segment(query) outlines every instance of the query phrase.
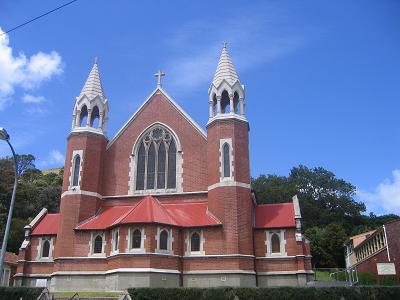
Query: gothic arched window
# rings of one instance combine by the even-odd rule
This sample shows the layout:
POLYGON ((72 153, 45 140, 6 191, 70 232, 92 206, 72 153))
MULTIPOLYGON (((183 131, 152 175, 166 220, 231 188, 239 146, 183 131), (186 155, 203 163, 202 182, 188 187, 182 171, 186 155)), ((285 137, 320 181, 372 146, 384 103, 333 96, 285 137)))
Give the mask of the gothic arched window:
POLYGON ((45 240, 43 243, 42 249, 42 253, 41 257, 46 258, 48 258, 50 253, 50 242, 49 240, 45 240))
POLYGON ((161 231, 160 236, 160 240, 159 244, 160 246, 160 250, 168 250, 168 241, 169 235, 167 230, 165 229, 161 231))
POLYGON ((223 177, 229 177, 231 176, 230 171, 230 147, 228 143, 224 143, 223 148, 223 177))
POLYGON ((99 121, 100 115, 99 110, 97 106, 95 106, 92 110, 91 115, 90 126, 96 128, 100 127, 99 121))
POLYGON ((239 113, 239 96, 237 92, 235 92, 234 95, 233 99, 234 111, 235 113, 239 113))
POLYGON ((191 249, 192 252, 199 251, 200 251, 200 237, 199 233, 195 232, 191 235, 190 243, 191 249))
POLYGON ((230 111, 230 100, 228 92, 225 89, 222 93, 221 98, 221 113, 229 113, 230 111))
POLYGON ((176 189, 176 176, 177 150, 176 143, 172 135, 168 130, 161 126, 156 126, 145 134, 139 142, 139 146, 137 151, 136 178, 136 190, 172 189, 176 189))
POLYGON ((132 249, 136 249, 141 248, 141 243, 142 235, 140 230, 139 229, 135 229, 132 234, 131 239, 131 247, 132 249))
POLYGON ((94 241, 93 253, 95 254, 99 254, 102 253, 103 243, 103 239, 101 235, 97 235, 94 241))
POLYGON ((73 173, 72 178, 73 176, 72 185, 73 186, 77 186, 79 185, 79 181, 80 165, 81 160, 80 155, 76 155, 74 159, 73 166, 73 173))
POLYGON ((271 237, 271 253, 279 253, 281 252, 280 245, 280 238, 278 234, 274 233, 271 237))

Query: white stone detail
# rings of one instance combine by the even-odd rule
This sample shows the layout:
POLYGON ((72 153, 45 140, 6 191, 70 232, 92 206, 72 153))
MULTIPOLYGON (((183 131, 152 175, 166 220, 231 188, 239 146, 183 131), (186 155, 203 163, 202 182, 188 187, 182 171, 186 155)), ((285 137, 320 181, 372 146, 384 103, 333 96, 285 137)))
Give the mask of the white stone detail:
POLYGON ((251 184, 247 183, 245 183, 234 181, 221 181, 223 182, 218 182, 212 185, 208 186, 208 191, 209 191, 216 188, 221 187, 240 187, 244 188, 251 189, 251 184))
POLYGON ((285 232, 284 228, 279 230, 273 230, 265 231, 266 235, 265 246, 266 244, 266 252, 265 256, 268 257, 278 257, 276 256, 283 257, 287 257, 286 246, 285 232), (276 234, 279 236, 280 244, 280 253, 273 253, 271 248, 272 242, 271 244, 271 239, 274 234, 276 234))

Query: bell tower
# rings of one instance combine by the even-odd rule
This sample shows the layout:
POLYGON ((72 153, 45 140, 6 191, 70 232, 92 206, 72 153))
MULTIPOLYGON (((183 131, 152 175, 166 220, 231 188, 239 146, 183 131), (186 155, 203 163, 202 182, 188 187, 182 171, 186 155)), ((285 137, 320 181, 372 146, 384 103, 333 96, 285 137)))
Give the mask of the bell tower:
POLYGON ((60 207, 60 211, 61 219, 59 225, 59 241, 55 250, 56 257, 65 257, 74 256, 74 244, 75 240, 74 229, 78 223, 94 215, 99 208, 101 193, 102 195, 101 186, 103 163, 103 159, 107 143, 106 130, 106 124, 109 110, 108 105, 108 101, 104 93, 99 72, 97 58, 94 64, 80 94, 76 99, 73 110, 71 131, 67 138, 67 147, 60 207))
POLYGON ((207 132, 208 183, 208 201, 210 211, 218 217, 223 224, 224 249, 222 254, 238 254, 253 255, 253 202, 251 196, 249 159, 249 126, 245 114, 245 96, 244 87, 240 81, 225 43, 220 58, 213 80, 209 89, 209 120, 207 124, 207 132))

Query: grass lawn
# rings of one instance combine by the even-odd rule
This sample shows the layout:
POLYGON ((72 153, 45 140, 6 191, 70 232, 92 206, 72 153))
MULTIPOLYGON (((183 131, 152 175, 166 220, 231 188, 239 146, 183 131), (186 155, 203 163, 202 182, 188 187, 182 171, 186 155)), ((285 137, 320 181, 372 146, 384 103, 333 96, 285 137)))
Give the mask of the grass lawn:
POLYGON ((124 293, 118 292, 101 292, 103 291, 95 292, 88 291, 76 292, 65 292, 59 291, 61 292, 56 292, 52 293, 55 297, 60 298, 66 298, 71 297, 76 293, 78 293, 79 297, 117 297, 124 293))

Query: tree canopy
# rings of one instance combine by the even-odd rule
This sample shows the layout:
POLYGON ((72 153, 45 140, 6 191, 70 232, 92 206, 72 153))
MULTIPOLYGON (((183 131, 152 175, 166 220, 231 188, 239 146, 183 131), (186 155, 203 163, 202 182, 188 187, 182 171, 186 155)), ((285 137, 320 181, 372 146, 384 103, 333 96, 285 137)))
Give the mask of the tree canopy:
POLYGON ((292 196, 298 194, 302 216, 302 223, 305 233, 311 244, 314 265, 320 267, 344 267, 343 244, 348 236, 355 235, 370 230, 399 217, 392 214, 381 216, 365 215, 366 207, 364 203, 355 201, 356 187, 342 179, 337 178, 335 174, 321 167, 311 169, 301 165, 293 168, 288 176, 262 175, 252 180, 252 186, 256 193, 259 203, 278 203, 291 201, 292 196))

